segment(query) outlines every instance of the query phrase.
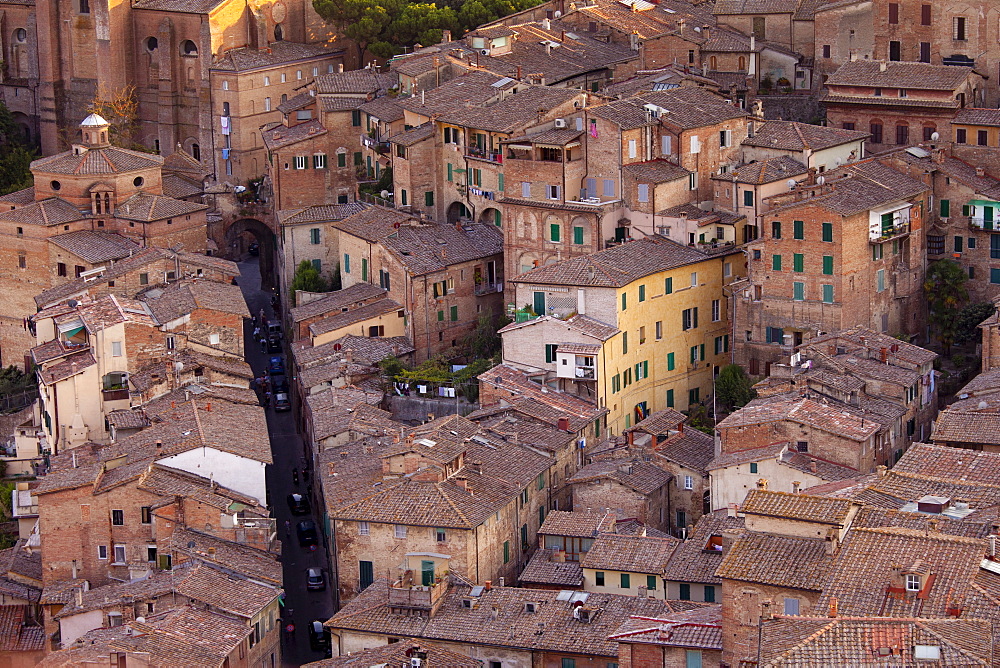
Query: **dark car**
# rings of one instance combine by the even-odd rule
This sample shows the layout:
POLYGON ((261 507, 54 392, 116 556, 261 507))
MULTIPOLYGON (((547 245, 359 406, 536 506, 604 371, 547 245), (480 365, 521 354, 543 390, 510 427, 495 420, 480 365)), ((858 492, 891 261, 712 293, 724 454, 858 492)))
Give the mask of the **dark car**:
POLYGON ((256 242, 251 242, 248 248, 250 256, 259 256, 259 244, 256 242))
POLYGON ((271 387, 274 393, 289 393, 289 387, 287 378, 283 373, 279 373, 270 376, 270 381, 271 387))
POLYGON ((322 622, 317 620, 309 623, 309 636, 310 648, 315 651, 325 651, 329 649, 330 645, 330 639, 322 622))
POLYGON ((307 548, 311 551, 315 551, 318 546, 318 534, 316 524, 311 520, 305 520, 298 523, 296 527, 298 540, 301 547, 307 548))
POLYGON ((274 394, 273 399, 273 407, 276 412, 286 412, 291 410, 291 403, 288 394, 285 392, 279 392, 274 394))
POLYGON ((303 495, 295 493, 288 494, 287 501, 292 514, 297 515, 306 515, 310 513, 311 509, 309 499, 303 495))
POLYGON ((268 371, 272 376, 276 374, 284 374, 285 371, 284 362, 281 356, 274 355, 269 358, 268 371))
POLYGON ((325 590, 326 586, 325 580, 322 569, 313 567, 306 570, 306 582, 307 590, 316 591, 320 591, 325 590))
POLYGON ((267 340, 267 353, 278 353, 282 352, 281 338, 279 337, 270 336, 267 340))

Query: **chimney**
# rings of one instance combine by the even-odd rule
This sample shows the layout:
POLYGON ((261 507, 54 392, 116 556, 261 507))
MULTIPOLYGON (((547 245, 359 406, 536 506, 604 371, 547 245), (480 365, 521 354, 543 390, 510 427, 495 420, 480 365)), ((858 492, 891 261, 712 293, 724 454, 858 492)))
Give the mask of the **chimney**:
POLYGON ((938 164, 944 164, 946 156, 944 148, 938 148, 933 153, 933 161, 938 164))
POLYGON ((208 548, 208 552, 209 556, 214 557, 216 554, 216 549, 214 546, 208 548))
MULTIPOLYGON (((989 555, 990 559, 995 560, 996 556, 997 535, 988 535, 989 545, 989 555)), ((74 570, 75 572, 75 565, 74 570)))
POLYGON ((344 67, 343 63, 339 63, 337 67, 337 72, 339 73, 343 73, 344 71, 344 67))
POLYGON ((815 459, 811 459, 809 465, 809 466, 811 473, 816 474, 817 472, 817 463, 815 459))
POLYGON ((557 423, 557 429, 564 431, 569 431, 570 423, 569 418, 565 417, 559 417, 557 423))
POLYGON ((72 562, 72 579, 77 579, 78 573, 78 569, 77 560, 74 559, 72 562))
POLYGON ((763 620, 769 620, 773 618, 773 613, 771 609, 772 603, 771 599, 766 599, 761 602, 761 614, 760 618, 763 620))
POLYGON ((886 72, 887 70, 887 65, 885 61, 880 61, 879 64, 879 71, 882 72, 886 72))
POLYGON ((765 478, 759 478, 756 484, 757 489, 761 490, 766 491, 768 486, 768 480, 765 478))
POLYGON ((157 452, 161 451, 162 449, 162 441, 158 439, 155 443, 155 447, 157 452))
POLYGON ((83 604, 83 591, 82 587, 77 587, 74 591, 76 605, 81 608, 83 604))
POLYGON ((887 467, 884 465, 880 465, 876 467, 876 473, 878 478, 880 479, 885 477, 887 473, 887 467))
POLYGON ((551 23, 549 19, 545 18, 546 19, 542 19, 542 28, 545 30, 550 30, 551 28, 551 23))
POLYGON ((207 402, 206 405, 206 410, 207 412, 211 412, 211 402, 207 402))
POLYGON ((546 55, 551 55, 551 44, 547 39, 545 45, 546 55))
POLYGON ((560 39, 561 42, 565 42, 566 36, 566 31, 562 29, 560 39))
POLYGON ((519 81, 522 77, 522 69, 521 65, 517 65, 516 73, 516 77, 519 81))
POLYGON ((736 518, 738 515, 739 504, 731 503, 727 507, 727 517, 732 518, 736 518))
POLYGON ((487 579, 484 583, 485 592, 486 591, 490 591, 492 588, 492 581, 487 579))
POLYGON ((678 434, 683 434, 684 432, 684 423, 683 421, 678 424, 677 430, 678 428, 678 434))
POLYGON ((976 174, 979 178, 985 176, 985 171, 983 167, 977 165, 976 170, 976 174))
POLYGON ((836 618, 838 615, 838 600, 836 596, 832 596, 829 600, 828 611, 828 617, 832 618, 836 618))
POLYGON ((442 34, 441 43, 447 43, 452 41, 452 34, 450 30, 446 29, 442 30, 442 34))
POLYGON ((490 615, 491 619, 495 620, 498 618, 499 612, 499 608, 495 605, 494 604, 491 608, 490 615))
POLYGON ((702 29, 702 34, 706 41, 711 38, 711 26, 703 26, 702 29))

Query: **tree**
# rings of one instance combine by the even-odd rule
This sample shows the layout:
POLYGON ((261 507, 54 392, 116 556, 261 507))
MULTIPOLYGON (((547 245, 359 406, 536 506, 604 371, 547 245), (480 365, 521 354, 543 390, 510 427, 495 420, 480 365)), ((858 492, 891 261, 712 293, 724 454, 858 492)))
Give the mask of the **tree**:
POLYGON ((88 107, 88 112, 98 114, 109 123, 110 142, 116 145, 139 151, 150 152, 139 140, 138 100, 136 87, 130 84, 122 88, 99 91, 88 107))
POLYGON ((979 302, 966 305, 959 313, 958 317, 956 341, 959 343, 969 343, 978 340, 981 336, 978 325, 991 316, 996 310, 995 306, 991 303, 987 302, 979 302))
POLYGON ((30 170, 30 164, 37 156, 37 152, 33 146, 29 146, 25 143, 24 134, 14 119, 12 112, 0 100, 0 196, 30 187, 34 182, 30 170))
POLYGON ((727 410, 744 406, 757 395, 752 386, 752 381, 741 366, 736 364, 729 364, 721 369, 715 384, 717 399, 727 410))
POLYGON ((497 331, 511 322, 504 314, 498 318, 494 316, 493 311, 488 309, 483 311, 478 315, 476 327, 465 339, 464 344, 467 348, 471 359, 491 359, 502 351, 502 341, 497 331))
POLYGON ((960 265, 950 260, 938 260, 931 265, 927 272, 923 287, 929 308, 929 322, 941 344, 945 355, 949 355, 958 332, 958 316, 963 303, 969 298, 965 285, 967 275, 960 265))
POLYGON ((300 290, 310 292, 326 292, 329 288, 327 282, 324 280, 319 271, 309 260, 302 260, 297 267, 292 280, 290 288, 292 303, 295 304, 295 300, 296 292, 300 290))

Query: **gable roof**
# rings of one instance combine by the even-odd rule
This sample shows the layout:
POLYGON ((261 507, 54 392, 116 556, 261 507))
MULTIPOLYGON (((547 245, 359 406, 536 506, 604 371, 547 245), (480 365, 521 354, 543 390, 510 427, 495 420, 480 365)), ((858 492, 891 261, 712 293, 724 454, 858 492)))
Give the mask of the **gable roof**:
POLYGON ((754 137, 749 137, 743 141, 743 145, 797 151, 809 150, 817 151, 870 138, 870 133, 791 121, 769 120, 755 132, 754 137))
POLYGON ((970 67, 954 66, 915 62, 860 60, 844 62, 826 81, 826 86, 867 86, 889 88, 901 88, 939 90, 956 90, 975 71, 970 67))
POLYGON ((661 574, 674 551, 682 541, 674 537, 629 536, 610 533, 603 533, 596 538, 590 548, 579 560, 582 568, 652 574, 657 575, 661 574))
POLYGON ((642 461, 616 460, 605 460, 591 463, 581 468, 566 481, 569 485, 578 484, 600 480, 613 480, 643 495, 650 495, 669 483, 674 477, 659 467, 642 461))
POLYGON ((805 522, 844 526, 854 504, 849 500, 803 494, 754 489, 748 493, 740 509, 745 515, 758 515, 795 520, 805 522))

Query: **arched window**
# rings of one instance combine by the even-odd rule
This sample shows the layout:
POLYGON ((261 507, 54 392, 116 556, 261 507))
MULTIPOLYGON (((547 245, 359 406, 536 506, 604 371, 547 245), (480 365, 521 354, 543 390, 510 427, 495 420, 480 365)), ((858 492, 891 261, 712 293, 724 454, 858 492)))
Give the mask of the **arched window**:
POLYGON ((193 158, 197 161, 201 161, 200 149, 200 145, 194 142, 191 146, 191 153, 193 158))
POLYGON ((110 194, 105 192, 104 197, 104 207, 105 213, 112 213, 111 206, 110 194))
POLYGON ((180 49, 181 55, 188 56, 198 56, 198 50, 196 45, 193 41, 189 40, 184 40, 181 42, 180 49))
POLYGON ((14 31, 14 35, 15 41, 22 43, 26 42, 27 38, 27 31, 23 28, 19 28, 14 31))
POLYGON ((145 41, 145 47, 148 52, 155 52, 158 48, 158 39, 154 36, 149 36, 145 41))
POLYGON ((276 24, 274 28, 274 36, 276 41, 283 41, 283 28, 281 24, 276 24))
POLYGON ((741 72, 746 70, 746 58, 743 56, 739 56, 738 61, 738 68, 741 72))

